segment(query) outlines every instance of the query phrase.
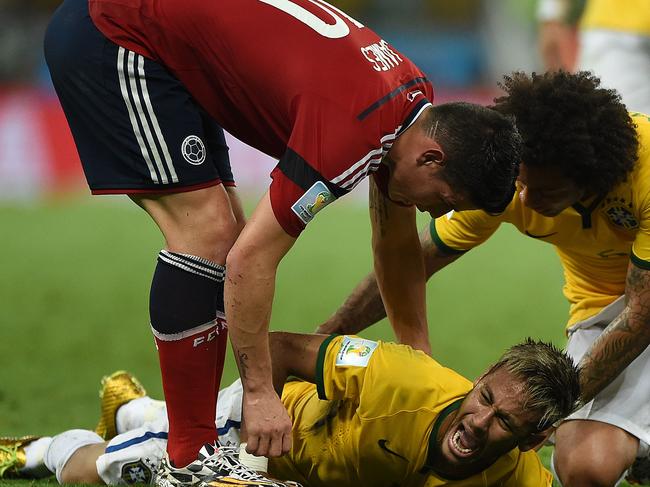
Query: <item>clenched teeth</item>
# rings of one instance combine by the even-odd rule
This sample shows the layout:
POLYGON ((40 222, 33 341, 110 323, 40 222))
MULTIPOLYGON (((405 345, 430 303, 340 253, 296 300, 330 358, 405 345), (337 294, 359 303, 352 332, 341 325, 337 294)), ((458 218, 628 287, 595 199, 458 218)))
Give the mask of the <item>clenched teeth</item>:
POLYGON ((472 452, 474 450, 466 448, 465 448, 460 445, 460 439, 461 433, 459 429, 454 435, 452 439, 454 445, 456 449, 458 449, 461 453, 468 454, 472 452))

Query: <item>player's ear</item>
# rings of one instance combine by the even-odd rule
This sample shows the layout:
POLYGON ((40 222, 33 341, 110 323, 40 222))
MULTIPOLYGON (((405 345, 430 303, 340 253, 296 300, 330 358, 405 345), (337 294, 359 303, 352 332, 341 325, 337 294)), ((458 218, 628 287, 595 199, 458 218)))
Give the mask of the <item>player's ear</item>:
POLYGON ((433 165, 441 167, 446 164, 446 158, 445 153, 438 143, 433 141, 430 147, 427 148, 420 156, 418 163, 425 165, 433 165))

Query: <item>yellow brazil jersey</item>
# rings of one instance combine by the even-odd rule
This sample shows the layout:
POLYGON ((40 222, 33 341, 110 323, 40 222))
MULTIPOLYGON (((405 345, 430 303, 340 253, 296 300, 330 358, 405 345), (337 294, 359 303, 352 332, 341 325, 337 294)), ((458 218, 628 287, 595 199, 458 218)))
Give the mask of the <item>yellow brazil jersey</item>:
POLYGON ((293 421, 293 447, 287 456, 270 459, 269 472, 277 478, 297 480, 307 486, 369 487, 426 486, 482 487, 489 486, 518 487, 550 487, 552 475, 542 466, 535 452, 521 453, 517 448, 502 457, 485 471, 464 480, 451 481, 440 478, 427 468, 429 454, 434 451, 430 443, 445 416, 459 407, 462 400, 472 387, 471 382, 453 371, 442 366, 430 357, 405 345, 372 341, 350 336, 332 336, 325 340, 319 351, 316 384, 298 381, 285 384, 282 399, 293 421))
POLYGON ((546 217, 524 206, 517 193, 502 215, 492 216, 480 210, 457 212, 437 219, 431 223, 431 234, 434 241, 441 250, 453 253, 467 251, 489 238, 503 221, 512 224, 521 232, 531 237, 554 244, 563 266, 565 279, 564 293, 570 303, 569 325, 592 316, 624 293, 626 272, 630 259, 641 268, 650 269, 650 116, 632 112, 640 143, 639 158, 632 173, 625 182, 606 195, 599 195, 574 205, 554 217, 546 217))
POLYGON ((580 21, 582 29, 599 29, 612 30, 637 34, 650 35, 650 1, 646 0, 588 0, 584 11, 580 21))

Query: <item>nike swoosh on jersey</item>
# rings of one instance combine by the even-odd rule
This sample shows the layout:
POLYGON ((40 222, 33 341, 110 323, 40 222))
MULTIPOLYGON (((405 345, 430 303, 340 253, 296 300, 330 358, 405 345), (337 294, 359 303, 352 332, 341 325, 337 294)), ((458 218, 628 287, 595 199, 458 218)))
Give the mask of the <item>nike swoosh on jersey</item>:
POLYGON ((388 453, 397 457, 405 461, 408 461, 405 457, 388 448, 386 445, 388 441, 389 440, 383 439, 379 439, 378 442, 379 447, 388 453))
POLYGON ((540 235, 531 234, 527 229, 524 233, 528 236, 536 239, 540 239, 549 237, 554 235, 558 233, 559 232, 553 232, 548 234, 540 235))

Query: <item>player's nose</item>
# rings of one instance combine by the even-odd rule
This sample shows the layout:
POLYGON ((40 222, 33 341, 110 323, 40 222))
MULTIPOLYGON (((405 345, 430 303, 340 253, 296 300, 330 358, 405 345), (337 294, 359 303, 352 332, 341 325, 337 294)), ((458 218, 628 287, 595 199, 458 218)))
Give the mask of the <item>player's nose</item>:
POLYGON ((494 414, 492 408, 484 408, 472 415, 471 419, 468 423, 471 431, 475 436, 480 437, 484 435, 489 427, 491 421, 494 414))

